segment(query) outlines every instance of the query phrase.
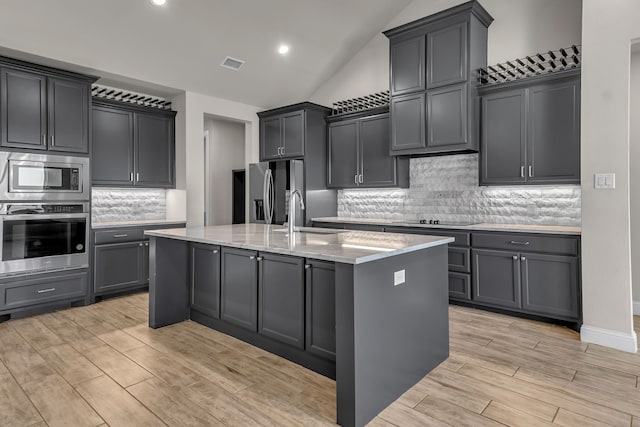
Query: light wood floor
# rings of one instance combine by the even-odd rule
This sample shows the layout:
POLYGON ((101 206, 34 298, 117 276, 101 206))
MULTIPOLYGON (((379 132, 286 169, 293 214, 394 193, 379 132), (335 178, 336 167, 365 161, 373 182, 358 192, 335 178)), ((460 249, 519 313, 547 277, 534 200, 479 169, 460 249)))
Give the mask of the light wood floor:
MULTIPOLYGON (((147 329, 147 294, 141 294, 0 324, 0 426, 160 426, 164 425, 209 426, 332 426, 335 416, 335 383, 301 367, 190 321, 157 330, 147 329)), ((523 426, 553 425, 578 426, 640 426, 640 356, 580 343, 577 333, 564 328, 458 307, 450 307, 451 357, 372 421, 371 426, 473 426, 500 425, 523 426)))

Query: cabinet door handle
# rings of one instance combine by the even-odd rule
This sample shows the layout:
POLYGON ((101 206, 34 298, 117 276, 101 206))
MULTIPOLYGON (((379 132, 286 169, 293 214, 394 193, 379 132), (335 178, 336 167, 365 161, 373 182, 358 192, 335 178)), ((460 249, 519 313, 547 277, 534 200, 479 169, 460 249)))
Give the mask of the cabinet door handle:
POLYGON ((528 175, 529 177, 533 177, 533 172, 532 165, 529 165, 528 168, 528 175))
POLYGON ((145 245, 144 246, 148 247, 149 245, 149 243, 147 242, 143 244, 145 245))
POLYGON ((510 244, 517 245, 527 246, 531 243, 528 241, 523 241, 525 242, 520 241, 516 241, 512 240, 511 242, 510 240, 510 244))
POLYGON ((143 245, 143 243, 139 243, 139 247, 142 247, 143 245))
POLYGON ((54 287, 52 288, 42 289, 37 291, 38 294, 47 293, 55 291, 57 289, 54 287))
POLYGON ((136 182, 139 182, 140 181, 139 174, 140 173, 136 173, 136 182))
POLYGON ((249 256, 250 261, 251 260, 255 260, 256 257, 254 256, 249 256))
POLYGON ((512 260, 517 260, 518 258, 517 254, 516 256, 515 254, 512 258, 514 259, 512 260))
POLYGON ((521 166, 520 174, 521 178, 525 178, 525 166, 521 166))
POLYGON ((46 134, 42 134, 42 145, 46 145, 46 134))
POLYGON ((51 135, 51 146, 55 146, 55 142, 54 135, 51 135))
POLYGON ((305 264, 304 268, 306 269, 310 269, 311 267, 311 265, 309 264, 305 264))
POLYGON ((263 258, 259 256, 259 257, 256 258, 256 261, 260 262, 261 260, 262 262, 263 258))
POLYGON ((358 182, 361 183, 363 183, 363 176, 361 173, 358 178, 358 182))
POLYGON ((115 238, 121 238, 128 237, 128 234, 116 234, 112 236, 115 238))
POLYGON ((216 249, 216 250, 211 251, 214 253, 212 254, 218 254, 219 252, 220 251, 216 249))
POLYGON ((133 176, 133 172, 131 172, 130 175, 130 180, 132 183, 134 179, 133 176))
POLYGON ((521 257, 521 261, 526 261, 526 257, 521 257))
POLYGON ((357 184, 358 184, 358 177, 357 173, 354 177, 354 183, 357 184))

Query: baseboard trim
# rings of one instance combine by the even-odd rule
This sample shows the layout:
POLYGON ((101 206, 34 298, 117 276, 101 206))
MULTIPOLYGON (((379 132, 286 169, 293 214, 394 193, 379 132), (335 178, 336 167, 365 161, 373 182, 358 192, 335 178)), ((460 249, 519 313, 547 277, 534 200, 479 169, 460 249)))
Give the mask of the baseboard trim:
POLYGON ((633 314, 636 315, 640 315, 640 301, 633 301, 633 314))
POLYGON ((591 326, 583 325, 580 331, 581 335, 581 339, 583 342, 592 343, 632 353, 637 353, 637 337, 635 332, 628 334, 591 326))

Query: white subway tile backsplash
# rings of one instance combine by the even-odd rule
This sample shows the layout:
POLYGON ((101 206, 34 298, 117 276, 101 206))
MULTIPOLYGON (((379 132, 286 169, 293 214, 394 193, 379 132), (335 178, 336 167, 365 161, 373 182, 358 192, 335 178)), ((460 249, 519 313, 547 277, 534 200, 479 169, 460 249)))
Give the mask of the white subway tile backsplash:
POLYGON ((579 226, 581 222, 581 191, 579 185, 543 186, 481 187, 478 184, 478 154, 457 155, 410 159, 410 189, 372 190, 341 190, 338 194, 338 216, 370 218, 382 218, 415 221, 421 219, 438 219, 442 221, 463 221, 476 222, 579 226))
POLYGON ((92 190, 92 222, 107 222, 137 220, 148 220, 165 219, 166 215, 166 190, 162 189, 127 189, 94 187, 92 190))

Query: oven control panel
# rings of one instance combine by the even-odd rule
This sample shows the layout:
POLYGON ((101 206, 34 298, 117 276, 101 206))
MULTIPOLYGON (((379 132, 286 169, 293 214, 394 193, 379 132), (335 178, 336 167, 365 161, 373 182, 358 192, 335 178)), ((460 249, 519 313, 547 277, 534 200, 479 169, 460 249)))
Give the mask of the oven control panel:
POLYGON ((82 213, 86 212, 86 204, 81 203, 75 204, 24 204, 8 204, 5 209, 0 209, 0 214, 10 215, 41 214, 67 214, 82 213))

